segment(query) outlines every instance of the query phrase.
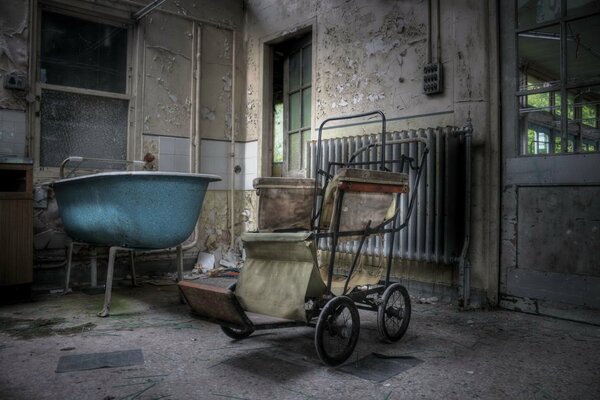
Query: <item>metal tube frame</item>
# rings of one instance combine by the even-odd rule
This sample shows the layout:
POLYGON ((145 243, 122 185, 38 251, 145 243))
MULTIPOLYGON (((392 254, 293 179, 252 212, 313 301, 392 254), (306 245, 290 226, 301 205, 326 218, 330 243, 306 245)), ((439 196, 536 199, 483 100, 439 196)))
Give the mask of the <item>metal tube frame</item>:
MULTIPOLYGON (((351 270, 346 280, 343 293, 346 295, 348 284, 365 241, 370 236, 374 234, 389 234, 390 242, 388 249, 386 275, 384 285, 373 288, 374 292, 380 294, 389 286, 394 246, 395 234, 408 226, 416 200, 421 176, 426 163, 429 150, 429 140, 422 137, 412 137, 396 140, 386 141, 386 118, 382 111, 374 111, 372 112, 340 117, 335 117, 327 119, 321 123, 318 133, 316 161, 314 165, 315 173, 315 179, 311 228, 314 233, 314 239, 317 244, 321 239, 332 238, 329 259, 327 285, 323 300, 327 300, 334 296, 331 291, 337 248, 340 237, 361 236, 361 241, 353 259, 351 270), (400 195, 396 193, 396 208, 393 216, 372 228, 370 221, 365 228, 361 230, 340 232, 340 217, 344 195, 344 190, 340 190, 335 202, 333 215, 337 215, 332 226, 326 231, 319 227, 323 203, 319 204, 318 198, 324 196, 324 189, 333 177, 332 166, 351 167, 378 165, 380 170, 389 171, 386 164, 398 164, 401 172, 403 169, 406 161, 410 170, 416 171, 416 175, 409 199, 405 217, 403 221, 399 224, 400 208, 400 195), (322 156, 322 131, 326 124, 336 121, 367 117, 372 115, 379 115, 381 119, 381 132, 380 141, 360 147, 354 152, 347 163, 330 162, 325 169, 321 168, 322 156), (423 147, 420 158, 416 160, 403 154, 399 155, 398 159, 386 160, 387 145, 415 143, 421 143, 423 147), (375 147, 382 147, 377 161, 355 161, 361 154, 375 147), (320 180, 324 180, 322 188, 318 185, 320 180), (391 227, 387 227, 391 222, 391 227)), ((350 292, 349 296, 355 301, 362 302, 367 298, 363 296, 354 296, 350 292)), ((367 309, 373 309, 372 304, 367 304, 367 309)))

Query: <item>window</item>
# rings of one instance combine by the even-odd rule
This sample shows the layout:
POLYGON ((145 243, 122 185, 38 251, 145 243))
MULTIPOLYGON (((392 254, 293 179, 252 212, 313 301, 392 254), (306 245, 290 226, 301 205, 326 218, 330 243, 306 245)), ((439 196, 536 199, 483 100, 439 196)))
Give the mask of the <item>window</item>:
POLYGON ((88 157, 124 160, 127 156, 127 129, 129 98, 127 94, 127 45, 128 31, 126 27, 97 22, 52 12, 42 11, 41 16, 40 55, 38 75, 41 96, 40 115, 40 166, 58 166, 64 158, 74 155, 88 157))
POLYGON ((273 67, 273 176, 301 174, 306 167, 306 153, 311 136, 311 125, 312 55, 311 34, 309 33, 300 38, 286 41, 274 46, 273 67))
POLYGON ((600 143, 599 115, 600 107, 600 43, 597 39, 600 34, 600 6, 597 1, 587 0, 572 1, 558 0, 516 0, 517 27, 515 33, 517 43, 519 116, 519 124, 522 140, 521 153, 534 155, 541 154, 583 152, 598 151, 600 143))

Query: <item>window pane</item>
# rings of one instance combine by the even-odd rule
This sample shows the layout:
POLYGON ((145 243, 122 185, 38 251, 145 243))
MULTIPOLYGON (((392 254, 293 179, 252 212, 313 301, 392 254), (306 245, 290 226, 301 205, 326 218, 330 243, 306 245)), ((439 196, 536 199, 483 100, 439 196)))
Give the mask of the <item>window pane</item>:
POLYGON ((40 73, 40 81, 52 84, 122 93, 126 92, 127 33, 126 29, 59 14, 44 12, 42 18, 40 73))
POLYGON ((277 103, 274 108, 273 135, 273 162, 283 162, 283 103, 277 103))
POLYGON ((546 22, 551 21, 560 17, 560 0, 518 0, 518 6, 517 15, 519 28, 521 28, 546 22))
POLYGON ((296 90, 300 87, 301 79, 301 64, 300 56, 302 52, 298 51, 290 55, 289 68, 289 79, 290 91, 296 90))
POLYGON ((598 108, 600 104, 600 86, 580 88, 569 91, 569 98, 573 100, 569 103, 569 127, 568 125, 569 136, 573 137, 576 150, 582 152, 597 151, 600 138, 599 122, 598 117, 598 108))
POLYGON ((560 25, 554 25, 547 28, 520 33, 518 36, 518 53, 520 90, 532 89, 531 83, 534 82, 540 87, 545 87, 552 84, 556 84, 560 79, 560 25))
POLYGON ((600 11, 600 2, 597 0, 568 0, 567 3, 567 13, 569 16, 582 15, 588 15, 594 12, 600 11))
POLYGON ((294 133, 289 135, 289 165, 288 170, 299 170, 301 166, 301 161, 300 138, 300 133, 294 133))
POLYGON ((554 152, 553 143, 555 137, 560 137, 560 117, 556 112, 560 107, 560 103, 556 104, 557 92, 546 92, 520 97, 520 108, 519 112, 520 132, 522 132, 522 154, 548 154, 554 152))
POLYGON ((40 166, 59 166, 64 159, 70 156, 78 156, 122 160, 126 159, 127 141, 128 101, 94 96, 47 90, 43 90, 41 101, 41 133, 40 166))
POLYGON ((311 123, 311 89, 309 88, 303 90, 302 95, 302 127, 310 127, 311 123))
POLYGON ((309 152, 309 144, 311 140, 311 132, 308 128, 308 130, 303 130, 302 133, 302 151, 303 151, 302 155, 303 157, 301 161, 302 161, 302 167, 306 167, 306 165, 305 165, 308 152, 309 152))
POLYGON ((310 45, 303 49, 302 54, 303 54, 302 61, 302 84, 303 86, 307 85, 311 85, 311 80, 312 58, 312 46, 310 45))
POLYGON ((600 14, 594 16, 574 21, 567 24, 567 76, 570 81, 575 80, 594 78, 600 78, 600 39, 600 14))
POLYGON ((301 110, 301 105, 300 100, 301 92, 297 92, 290 95, 289 102, 289 130, 296 130, 300 128, 301 110))

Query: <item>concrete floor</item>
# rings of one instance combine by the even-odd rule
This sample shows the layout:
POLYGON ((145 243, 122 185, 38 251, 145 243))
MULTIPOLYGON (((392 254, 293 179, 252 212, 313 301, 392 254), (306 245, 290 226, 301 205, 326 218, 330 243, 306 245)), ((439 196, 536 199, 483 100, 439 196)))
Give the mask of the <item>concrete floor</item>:
MULTIPOLYGON (((112 315, 106 319, 95 317, 103 302, 102 294, 90 295, 78 292, 64 296, 52 295, 38 296, 34 302, 0 307, 0 399, 366 399, 472 399, 600 399, 600 327, 507 311, 482 311, 460 312, 451 306, 439 304, 413 304, 413 315, 407 335, 397 344, 384 344, 377 340, 375 313, 362 312, 359 343, 350 361, 338 368, 325 367, 319 362, 313 345, 314 329, 307 327, 260 331, 241 341, 232 341, 217 326, 195 319, 179 301, 175 286, 156 286, 145 284, 137 288, 122 287, 114 289, 112 315), (60 356, 133 349, 142 349, 145 363, 134 366, 59 373, 55 372, 60 356), (375 352, 380 354, 413 357, 414 366, 388 379, 370 380, 352 375, 358 360, 375 352)), ((229 279, 214 279, 214 284, 227 285, 229 279)))

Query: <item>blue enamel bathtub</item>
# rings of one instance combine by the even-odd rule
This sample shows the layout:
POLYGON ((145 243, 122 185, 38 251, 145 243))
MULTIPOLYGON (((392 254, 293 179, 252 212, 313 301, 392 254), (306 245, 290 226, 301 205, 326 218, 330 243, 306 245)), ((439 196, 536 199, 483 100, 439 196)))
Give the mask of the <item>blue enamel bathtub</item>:
MULTIPOLYGON (((76 242, 83 242, 94 245, 110 247, 107 272, 104 307, 98 315, 106 318, 110 313, 112 284, 116 252, 120 250, 140 250, 163 249, 177 246, 178 280, 183 278, 183 260, 181 243, 189 237, 196 225, 209 183, 221 180, 219 176, 202 174, 139 171, 141 172, 111 172, 57 180, 53 185, 60 214, 66 233, 76 242)), ((68 290, 73 243, 70 244, 66 275, 65 294, 68 290)), ((132 257, 131 270, 132 282, 135 286, 135 270, 132 257)))
POLYGON ((216 175, 139 171, 141 172, 110 172, 58 180, 53 185, 61 217, 67 234, 76 241, 105 246, 116 246, 137 249, 162 249, 178 245, 187 239, 193 230, 200 213, 208 184, 222 179, 216 175))

